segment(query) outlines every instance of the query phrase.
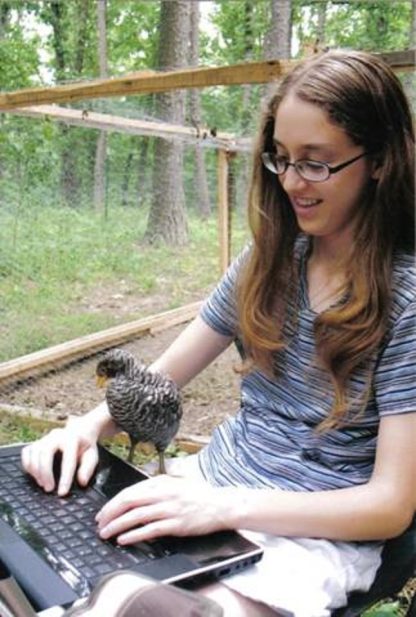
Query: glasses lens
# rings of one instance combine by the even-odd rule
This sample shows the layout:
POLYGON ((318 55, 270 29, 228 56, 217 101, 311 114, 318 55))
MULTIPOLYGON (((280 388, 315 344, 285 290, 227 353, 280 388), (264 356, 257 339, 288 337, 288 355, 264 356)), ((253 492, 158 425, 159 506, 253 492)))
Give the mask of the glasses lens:
POLYGON ((327 180, 330 174, 328 167, 324 163, 308 160, 298 160, 295 164, 297 170, 300 175, 305 179, 312 182, 322 181, 327 180))
POLYGON ((276 168, 275 161, 275 156, 273 153, 265 152, 261 154, 262 161, 265 167, 270 171, 275 174, 278 173, 276 168))
POLYGON ((285 157, 277 155, 274 155, 273 159, 276 170, 276 173, 280 175, 286 172, 288 165, 288 159, 285 157))

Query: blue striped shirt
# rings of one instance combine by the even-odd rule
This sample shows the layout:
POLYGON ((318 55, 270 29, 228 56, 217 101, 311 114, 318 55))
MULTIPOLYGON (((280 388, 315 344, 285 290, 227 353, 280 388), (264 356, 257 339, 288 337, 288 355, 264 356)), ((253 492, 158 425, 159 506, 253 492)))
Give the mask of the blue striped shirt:
MULTIPOLYGON (((287 344, 284 351, 274 355, 277 377, 271 378, 259 370, 253 370, 241 379, 241 406, 236 415, 215 429, 209 445, 200 452, 199 463, 204 476, 215 485, 238 485, 314 491, 348 487, 364 483, 369 479, 374 465, 379 419, 382 415, 416 412, 416 270, 413 255, 398 255, 395 260, 392 281, 393 294, 387 333, 379 352, 370 359, 366 369, 356 370, 349 383, 349 397, 351 412, 356 411, 367 383, 368 368, 372 376, 372 390, 363 413, 340 428, 317 433, 317 425, 329 414, 333 400, 333 393, 327 373, 316 362, 313 326, 316 315, 309 306, 306 282, 306 238, 298 242, 299 280, 297 297, 289 304, 289 311, 297 311, 296 327, 287 323, 283 333, 287 344)), ((214 331, 227 336, 237 336, 236 282, 241 265, 249 249, 245 249, 235 261, 201 309, 201 317, 214 331)))

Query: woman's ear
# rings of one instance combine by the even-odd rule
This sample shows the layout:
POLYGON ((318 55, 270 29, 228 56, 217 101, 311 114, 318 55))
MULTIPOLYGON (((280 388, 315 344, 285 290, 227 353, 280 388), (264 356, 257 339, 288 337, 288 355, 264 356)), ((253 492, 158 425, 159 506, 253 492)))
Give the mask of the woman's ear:
POLYGON ((382 164, 379 158, 373 158, 373 159, 371 163, 371 178, 374 180, 378 180, 380 177, 382 169, 382 164))

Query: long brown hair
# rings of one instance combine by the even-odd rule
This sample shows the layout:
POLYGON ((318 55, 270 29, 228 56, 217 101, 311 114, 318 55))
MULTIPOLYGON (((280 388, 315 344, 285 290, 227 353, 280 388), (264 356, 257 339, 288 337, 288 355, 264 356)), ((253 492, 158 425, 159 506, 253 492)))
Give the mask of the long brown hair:
POLYGON ((281 101, 290 93, 325 110, 331 121, 343 128, 353 142, 371 154, 379 169, 378 181, 369 181, 358 217, 354 244, 346 272, 346 301, 321 313, 315 319, 315 337, 318 360, 327 369, 334 387, 334 403, 331 413, 321 426, 339 426, 348 410, 347 390, 349 376, 377 351, 385 335, 390 304, 392 267, 395 251, 415 252, 414 203, 414 135, 409 105, 399 80, 385 63, 376 56, 363 52, 331 51, 296 66, 282 81, 268 103, 262 116, 258 138, 254 153, 252 182, 249 197, 248 215, 253 238, 252 250, 240 278, 239 289, 239 305, 241 334, 249 362, 271 373, 273 369, 273 355, 284 347, 282 331, 287 315, 288 300, 297 277, 294 255, 295 243, 300 231, 288 198, 279 181, 262 165, 260 153, 273 150, 273 138, 276 113, 281 101))

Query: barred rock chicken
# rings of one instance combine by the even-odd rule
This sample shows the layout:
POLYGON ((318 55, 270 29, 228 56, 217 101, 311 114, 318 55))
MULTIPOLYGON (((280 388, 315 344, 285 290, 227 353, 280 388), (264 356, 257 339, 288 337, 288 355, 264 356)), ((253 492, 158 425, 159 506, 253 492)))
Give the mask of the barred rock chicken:
POLYGON ((182 406, 179 392, 177 387, 171 379, 157 372, 152 372, 144 365, 137 362, 132 354, 122 349, 115 349, 106 353, 104 357, 98 363, 96 369, 97 383, 102 386, 110 379, 106 392, 106 399, 110 414, 117 425, 129 435, 131 445, 128 460, 132 462, 135 446, 140 442, 151 442, 156 448, 159 458, 159 473, 166 473, 164 457, 164 451, 177 432, 182 414, 182 406))

